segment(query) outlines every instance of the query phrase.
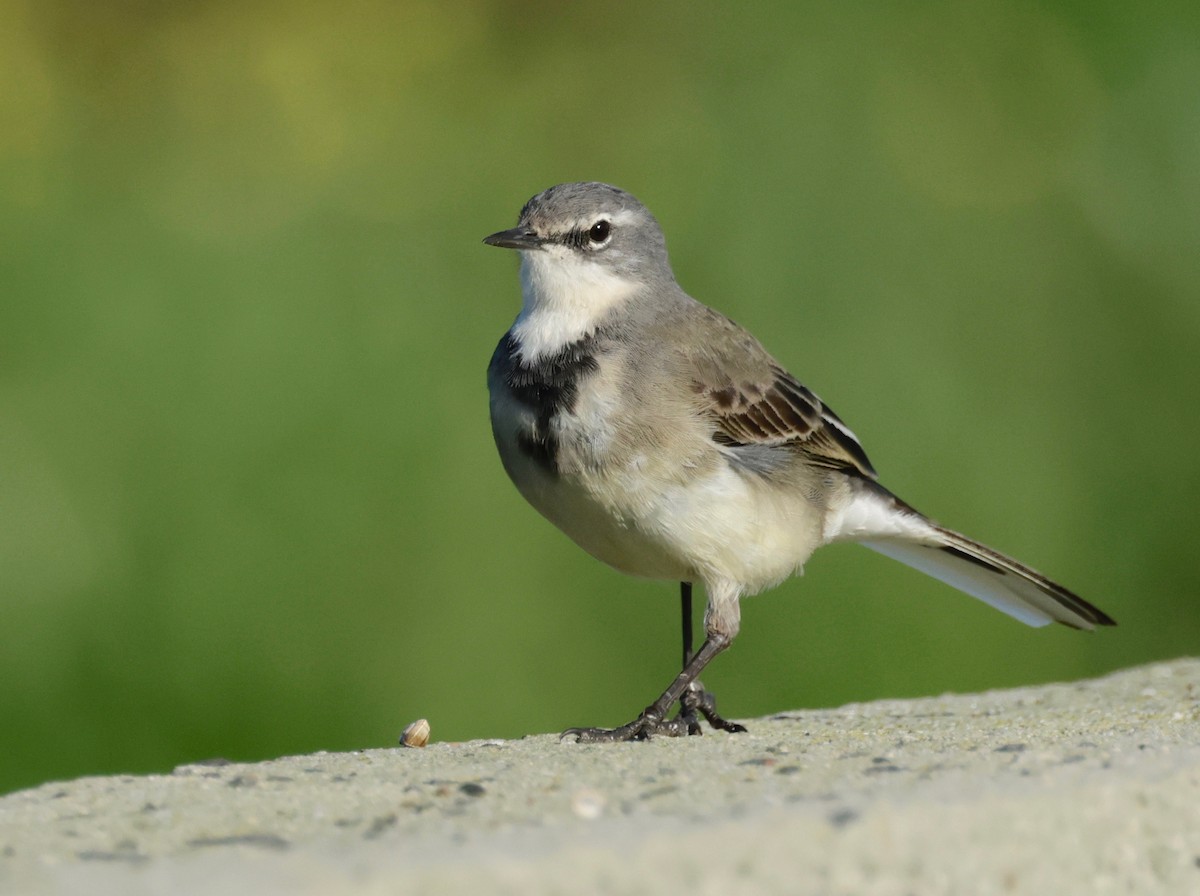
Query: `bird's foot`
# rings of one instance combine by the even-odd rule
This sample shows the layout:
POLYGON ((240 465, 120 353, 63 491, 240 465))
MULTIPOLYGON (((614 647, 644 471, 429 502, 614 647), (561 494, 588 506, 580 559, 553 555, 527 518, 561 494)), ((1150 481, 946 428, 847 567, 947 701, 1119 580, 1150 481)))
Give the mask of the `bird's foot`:
POLYGON ((606 743, 648 740, 653 737, 660 736, 672 737, 685 736, 690 733, 687 721, 682 714, 673 719, 663 719, 649 708, 628 724, 613 729, 593 728, 569 728, 560 735, 560 742, 591 743, 606 743))
POLYGON ((633 721, 615 729, 591 728, 571 728, 560 734, 560 741, 580 743, 606 743, 648 740, 656 736, 675 737, 703 734, 698 716, 703 716, 713 728, 732 733, 739 733, 747 730, 743 725, 725 720, 716 710, 715 698, 698 682, 692 682, 680 699, 680 712, 674 719, 663 719, 651 705, 633 721))

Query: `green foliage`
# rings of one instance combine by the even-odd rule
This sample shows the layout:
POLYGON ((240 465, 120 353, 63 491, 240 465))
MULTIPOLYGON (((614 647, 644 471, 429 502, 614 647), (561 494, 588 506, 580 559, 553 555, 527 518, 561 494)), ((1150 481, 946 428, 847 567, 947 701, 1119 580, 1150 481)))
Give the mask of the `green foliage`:
POLYGON ((1114 615, 1122 626, 1092 635, 1025 628, 909 570, 850 545, 818 554, 804 577, 745 604, 743 635, 706 678, 733 717, 806 706, 1067 678, 1200 650, 1192 538, 1200 480, 1194 458, 1200 349, 1200 60, 1196 6, 1000 2, 873 5, 568 4, 328 2, 44 4, 7 0, 0 42, 0 703, 6 732, 0 790, 89 773, 152 771, 215 754, 237 758, 392 744, 407 721, 427 716, 437 741, 625 722, 668 682, 678 655, 675 587, 627 580, 587 557, 523 503, 502 473, 488 432, 484 368, 520 301, 513 259, 478 242, 511 222, 527 196, 559 180, 607 179, 639 195, 663 222, 683 286, 751 328, 858 431, 886 483, 923 510, 1048 572, 1114 615))

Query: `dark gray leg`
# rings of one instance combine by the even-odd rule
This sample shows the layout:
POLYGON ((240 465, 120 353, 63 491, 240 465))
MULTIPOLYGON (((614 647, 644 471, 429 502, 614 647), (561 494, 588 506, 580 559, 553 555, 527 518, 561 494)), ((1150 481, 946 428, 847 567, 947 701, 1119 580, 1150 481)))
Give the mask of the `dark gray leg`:
POLYGON ((746 731, 743 726, 727 721, 716 712, 715 699, 697 680, 702 669, 731 642, 729 637, 710 633, 697 652, 692 655, 692 586, 690 582, 681 582, 681 604, 683 647, 683 669, 668 688, 632 722, 614 729, 588 728, 572 728, 563 732, 560 739, 581 742, 612 742, 649 739, 652 735, 679 736, 702 733, 697 717, 698 712, 715 728, 733 733, 746 731), (677 700, 681 706, 680 713, 673 719, 667 720, 666 715, 677 700))

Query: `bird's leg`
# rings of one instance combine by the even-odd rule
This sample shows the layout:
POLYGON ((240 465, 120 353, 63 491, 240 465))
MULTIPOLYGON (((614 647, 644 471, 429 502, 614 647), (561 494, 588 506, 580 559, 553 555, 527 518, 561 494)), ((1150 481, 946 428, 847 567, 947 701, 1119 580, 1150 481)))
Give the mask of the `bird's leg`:
MULTIPOLYGON (((680 581, 680 590, 682 630, 682 659, 681 668, 686 667, 692 657, 693 637, 692 606, 692 582, 680 581)), ((686 734, 699 736, 702 732, 697 716, 698 705, 689 699, 697 690, 703 693, 698 681, 690 684, 680 701, 680 711, 676 721, 686 726, 686 734)))
MULTIPOLYGON (((696 713, 702 714, 713 728, 733 733, 746 732, 745 726, 727 721, 717 712, 715 697, 698 679, 690 683, 680 700, 680 712, 678 719, 686 724, 688 735, 701 735, 702 731, 696 713)), ((691 658, 693 638, 692 617, 692 584, 688 582, 681 582, 681 604, 683 647, 683 663, 685 667, 691 658)))
POLYGON ((729 620, 720 613, 714 613, 711 594, 709 612, 706 616, 706 639, 696 653, 691 652, 690 602, 691 592, 690 583, 681 583, 681 603, 684 619, 684 647, 685 661, 682 670, 668 688, 632 722, 614 729, 588 728, 575 728, 564 731, 560 739, 581 742, 615 742, 647 739, 653 736, 678 736, 700 733, 696 712, 700 713, 715 727, 731 732, 746 731, 743 726, 726 721, 715 711, 715 700, 697 681, 699 674, 715 656, 728 647, 737 629, 736 595, 723 603, 724 613, 733 613, 732 625, 718 623, 718 617, 726 624, 729 620), (665 718, 676 701, 681 702, 681 711, 675 719, 665 718))
POLYGON ((681 717, 671 720, 666 719, 667 712, 682 696, 709 661, 728 646, 729 638, 722 636, 709 636, 668 688, 632 722, 614 729, 588 728, 572 728, 563 732, 561 739, 566 741, 573 740, 579 742, 613 742, 647 739, 654 735, 677 736, 688 734, 686 721, 681 717))
POLYGON ((692 582, 680 581, 682 632, 682 659, 681 668, 686 667, 692 656, 693 636, 692 611, 692 582))
MULTIPOLYGON (((686 726, 686 733, 690 735, 699 735, 703 733, 697 715, 703 715, 713 728, 730 732, 745 732, 744 726, 726 720, 718 714, 714 695, 703 687, 698 679, 690 683, 680 699, 680 712, 675 721, 686 726)), ((680 582, 683 654, 682 666, 686 667, 692 656, 693 635, 692 616, 692 582, 680 582)))

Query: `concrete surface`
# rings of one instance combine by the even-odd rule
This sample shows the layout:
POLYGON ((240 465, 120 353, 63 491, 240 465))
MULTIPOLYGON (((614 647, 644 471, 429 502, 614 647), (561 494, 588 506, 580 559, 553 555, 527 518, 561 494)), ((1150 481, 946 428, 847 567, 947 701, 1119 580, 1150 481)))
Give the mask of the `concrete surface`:
POLYGON ((193 764, 166 775, 90 778, 46 785, 0 798, 0 893, 140 894, 163 893, 576 893, 999 894, 1200 894, 1200 660, 1187 659, 1123 672, 1090 682, 793 712, 748 722, 750 733, 617 745, 562 745, 550 734, 514 741, 436 742, 426 747, 290 757, 254 764, 193 764))

